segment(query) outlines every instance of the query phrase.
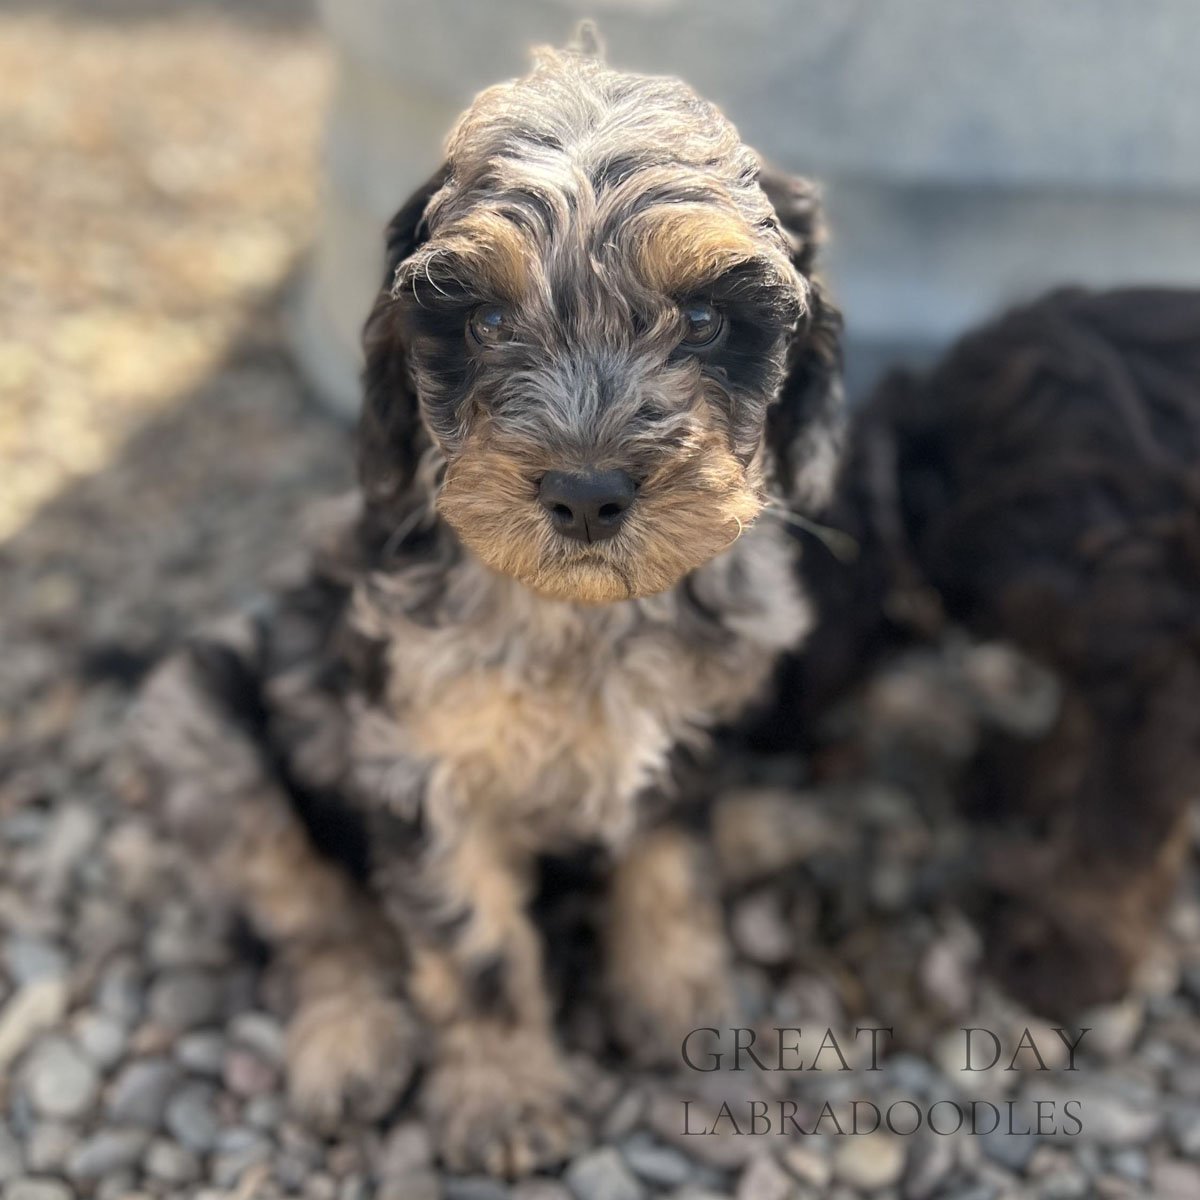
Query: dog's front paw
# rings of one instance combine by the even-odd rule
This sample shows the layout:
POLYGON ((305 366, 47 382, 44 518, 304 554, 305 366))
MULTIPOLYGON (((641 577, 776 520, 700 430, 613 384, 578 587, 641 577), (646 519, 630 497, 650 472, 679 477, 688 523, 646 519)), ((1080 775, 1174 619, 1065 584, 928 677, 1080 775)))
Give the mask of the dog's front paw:
POLYGON ((1124 928, 1118 920, 1108 929, 1098 920, 1094 926, 1069 926, 1051 906, 1007 902, 998 906, 985 927, 985 944, 989 968, 1009 994, 1040 1015, 1068 1021, 1090 1007, 1118 1001, 1128 990, 1142 951, 1152 943, 1153 926, 1124 928))
POLYGON ((411 1078, 415 1063, 416 1030, 409 1012, 399 1000, 385 994, 349 989, 309 999, 301 1005, 289 1025, 287 1039, 288 1093, 292 1105, 309 1123, 328 1129, 343 1120, 375 1121, 391 1108, 411 1078))
POLYGON ((609 979, 613 1033, 628 1055, 643 1066, 679 1064, 682 1042, 692 1030, 708 1026, 721 1027, 737 1023, 737 1006, 730 982, 726 949, 722 938, 701 944, 695 939, 677 947, 663 946, 653 964, 646 960, 639 969, 631 958, 625 965, 627 969, 611 971, 609 979))
POLYGON ((497 1177, 515 1179, 564 1162, 580 1147, 586 1128, 575 1108, 572 1083, 557 1051, 544 1033, 496 1028, 488 1033, 476 1028, 448 1032, 422 1091, 425 1110, 432 1123, 443 1163, 450 1171, 462 1173, 482 1171, 497 1177))

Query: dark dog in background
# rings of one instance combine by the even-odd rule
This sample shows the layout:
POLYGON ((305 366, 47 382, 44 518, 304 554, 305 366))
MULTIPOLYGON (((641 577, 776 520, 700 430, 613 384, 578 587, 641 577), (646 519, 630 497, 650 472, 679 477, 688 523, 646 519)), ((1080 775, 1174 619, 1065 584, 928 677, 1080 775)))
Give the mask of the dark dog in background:
POLYGON ((360 434, 361 503, 328 538, 313 567, 258 615, 202 639, 159 671, 140 707, 139 742, 169 822, 221 896, 240 909, 293 970, 297 1009, 289 1031, 290 1084, 297 1103, 317 1116, 385 1112, 411 1074, 417 1038, 404 996, 413 999, 431 1046, 421 1093, 449 1167, 517 1175, 564 1157, 575 1134, 570 1082, 556 1044, 537 934, 525 909, 536 855, 596 843, 612 854, 607 973, 619 1035, 638 1052, 678 1053, 678 1036, 728 1006, 722 925, 682 832, 654 820, 673 754, 753 699, 809 623, 784 526, 759 514, 817 503, 832 479, 837 441, 839 319, 812 273, 818 212, 809 186, 768 174, 719 112, 678 82, 617 73, 586 51, 543 54, 530 77, 483 92, 449 138, 445 165, 399 212, 388 230, 386 276, 365 330, 365 395, 360 434))
POLYGON ((1188 801, 1200 791, 1200 292, 1132 290, 1098 294, 1064 290, 965 337, 929 375, 894 374, 854 419, 836 497, 822 520, 854 536, 860 553, 842 562, 815 538, 805 552, 802 572, 820 613, 818 630, 787 668, 784 702, 771 719, 791 739, 892 650, 954 624, 982 638, 1007 640, 1058 674, 1062 706, 1050 735, 1034 742, 994 737, 975 758, 966 797, 984 822, 979 851, 990 898, 985 928, 989 956, 1003 983, 1042 1013, 1066 1016, 1121 995, 1153 937, 1186 853, 1188 801))

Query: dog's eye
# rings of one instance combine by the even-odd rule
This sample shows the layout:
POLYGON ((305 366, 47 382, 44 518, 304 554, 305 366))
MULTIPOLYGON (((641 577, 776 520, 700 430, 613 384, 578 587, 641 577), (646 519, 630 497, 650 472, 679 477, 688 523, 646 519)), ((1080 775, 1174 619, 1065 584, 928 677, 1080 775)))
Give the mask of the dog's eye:
POLYGON ((468 321, 468 332, 473 341, 482 346, 491 346, 505 340, 511 332, 508 315, 502 306, 495 304, 484 304, 476 308, 471 314, 468 321))
POLYGON ((706 347, 716 340, 722 330, 724 322, 720 313, 710 304, 700 301, 685 303, 681 308, 685 323, 685 329, 681 344, 693 348, 706 347))

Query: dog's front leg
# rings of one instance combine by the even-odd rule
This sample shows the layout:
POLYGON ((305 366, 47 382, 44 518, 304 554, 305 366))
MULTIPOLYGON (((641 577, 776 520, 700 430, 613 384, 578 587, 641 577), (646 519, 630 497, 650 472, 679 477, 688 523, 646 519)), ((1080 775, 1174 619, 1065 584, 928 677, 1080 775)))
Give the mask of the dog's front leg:
POLYGON ((387 911, 404 928, 413 951, 412 997, 435 1031, 434 1061, 424 1085, 423 1103, 435 1126, 444 1162, 454 1171, 484 1170, 498 1176, 520 1176, 568 1157, 582 1127, 573 1111, 571 1082, 553 1037, 551 1011, 544 986, 539 939, 526 911, 526 870, 506 852, 502 838, 489 829, 467 827, 449 836, 409 837, 400 854, 393 850, 373 875, 387 911))
MULTIPOLYGON (((188 849, 188 876, 205 907, 227 907, 244 915, 253 931, 270 946, 291 980, 296 1006, 287 1031, 288 1090, 292 1103, 304 1116, 323 1126, 346 1118, 375 1119, 388 1110, 410 1080, 418 1047, 414 1023, 401 997, 402 943, 345 867, 322 854, 292 800, 268 765, 268 757, 238 716, 246 694, 253 695, 255 666, 245 647, 253 641, 245 627, 236 624, 220 634, 198 639, 190 650, 166 661, 148 682, 131 717, 129 760, 175 840, 188 849)), ((351 812, 339 814, 352 825, 351 812)))
POLYGON ((681 1041, 692 1029, 733 1019, 735 1009, 730 981, 730 958, 720 906, 713 888, 705 883, 701 848, 696 839, 677 827, 661 826, 636 837, 614 869, 604 925, 607 989, 615 1034, 632 1056, 645 1063, 679 1062, 681 1041))

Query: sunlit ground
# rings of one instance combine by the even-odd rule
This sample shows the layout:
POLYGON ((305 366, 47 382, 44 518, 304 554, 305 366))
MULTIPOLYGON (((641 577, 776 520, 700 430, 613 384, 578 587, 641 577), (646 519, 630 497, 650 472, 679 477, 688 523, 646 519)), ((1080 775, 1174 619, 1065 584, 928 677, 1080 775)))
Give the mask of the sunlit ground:
POLYGON ((327 52, 297 3, 295 21, 254 20, 261 5, 242 3, 233 14, 202 5, 161 4, 159 15, 117 21, 94 18, 85 4, 66 9, 13 6, 0 10, 0 493, 0 540, 21 528, 42 504, 78 477, 101 470, 133 431, 213 369, 253 307, 277 286, 310 239, 316 205, 321 119, 329 72, 327 52))

